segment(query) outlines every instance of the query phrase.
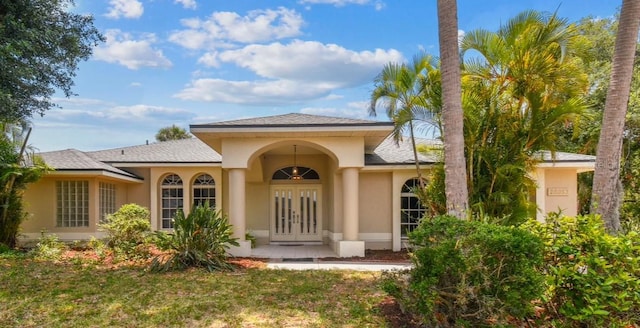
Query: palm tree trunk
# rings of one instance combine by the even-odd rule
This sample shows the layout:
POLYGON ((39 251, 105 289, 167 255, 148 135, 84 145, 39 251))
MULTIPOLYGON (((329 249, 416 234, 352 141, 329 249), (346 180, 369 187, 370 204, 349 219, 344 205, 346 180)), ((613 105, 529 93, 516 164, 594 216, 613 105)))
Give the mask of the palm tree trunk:
POLYGON ((410 138, 411 138, 413 152, 415 164, 417 172, 417 177, 421 191, 424 191, 425 187, 425 184, 420 167, 418 156, 418 153, 415 140, 414 133, 414 129, 412 121, 409 121, 410 138))
POLYGON ((468 207, 468 197, 466 164, 464 152, 463 117, 461 94, 461 84, 460 61, 458 42, 457 0, 438 0, 437 4, 439 33, 440 52, 442 72, 443 118, 443 131, 445 163, 445 189, 447 209, 448 214, 461 218, 466 218, 468 207))
POLYGON ((638 33, 640 25, 640 0, 623 0, 621 11, 612 64, 610 83, 607 94, 600 136, 596 155, 597 157, 593 184, 592 199, 592 210, 601 215, 607 230, 613 234, 617 233, 620 229, 619 211, 621 199, 621 195, 619 191, 620 177, 620 162, 624 128, 633 70, 634 59, 636 50, 638 33))

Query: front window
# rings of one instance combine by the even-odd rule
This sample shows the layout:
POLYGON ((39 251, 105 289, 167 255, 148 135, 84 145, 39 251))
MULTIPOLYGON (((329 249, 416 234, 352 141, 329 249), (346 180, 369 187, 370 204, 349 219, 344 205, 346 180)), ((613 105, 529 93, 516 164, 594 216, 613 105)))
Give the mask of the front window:
POLYGON ((162 182, 161 191, 162 198, 161 202, 162 224, 162 229, 169 229, 173 228, 173 218, 178 210, 183 208, 183 183, 181 179, 178 175, 172 174, 165 177, 162 182))
POLYGON ((215 187, 215 182, 212 177, 208 174, 201 174, 194 180, 193 185, 193 202, 194 207, 199 205, 203 205, 208 203, 211 208, 215 208, 216 204, 215 187))
POLYGON ((88 181, 56 181, 56 196, 57 200, 56 205, 56 227, 89 227, 89 194, 88 181))
POLYGON ((116 188, 115 184, 100 182, 99 185, 99 197, 100 201, 99 205, 100 217, 100 222, 106 222, 107 216, 114 213, 116 210, 116 188))
POLYGON ((416 229, 420 221, 425 216, 425 211, 418 197, 413 193, 414 188, 419 187, 419 183, 418 179, 411 179, 406 181, 402 188, 401 195, 401 237, 407 239, 408 233, 416 229))

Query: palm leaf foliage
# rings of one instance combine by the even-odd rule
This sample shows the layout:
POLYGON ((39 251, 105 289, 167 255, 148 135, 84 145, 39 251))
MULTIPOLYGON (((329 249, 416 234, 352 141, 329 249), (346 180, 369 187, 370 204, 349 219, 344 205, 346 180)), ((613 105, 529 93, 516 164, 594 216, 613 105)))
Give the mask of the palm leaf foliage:
MULTIPOLYGON (((561 133, 583 115, 587 107, 584 98, 588 88, 587 76, 583 71, 583 64, 574 45, 580 40, 575 26, 553 14, 525 11, 510 20, 495 32, 480 29, 466 33, 460 42, 462 65, 462 102, 464 114, 464 132, 470 206, 473 213, 500 218, 507 224, 519 222, 535 214, 535 206, 530 191, 536 188, 531 175, 535 173, 535 164, 540 161, 538 155, 542 150, 556 151, 561 133)), ((376 81, 376 88, 372 94, 372 108, 376 100, 383 97, 394 100, 386 103, 387 114, 396 124, 397 128, 420 117, 429 117, 435 121, 435 125, 440 129, 441 92, 440 75, 437 62, 430 58, 431 65, 419 72, 412 71, 412 64, 388 64, 376 81), (420 114, 427 110, 431 116, 420 114)), ((427 187, 423 201, 432 209, 442 209, 444 196, 433 194, 443 192, 443 169, 434 169, 431 178, 431 187, 427 187)))
POLYGON ((160 272, 185 269, 189 267, 201 267, 210 271, 229 270, 234 268, 227 260, 227 250, 230 245, 239 246, 237 239, 232 237, 232 227, 225 216, 218 210, 213 209, 207 204, 201 204, 193 208, 188 216, 184 215, 183 211, 178 211, 174 218, 174 230, 172 234, 159 234, 159 239, 164 239, 159 243, 165 245, 170 250, 170 254, 157 256, 152 260, 151 271, 160 272))

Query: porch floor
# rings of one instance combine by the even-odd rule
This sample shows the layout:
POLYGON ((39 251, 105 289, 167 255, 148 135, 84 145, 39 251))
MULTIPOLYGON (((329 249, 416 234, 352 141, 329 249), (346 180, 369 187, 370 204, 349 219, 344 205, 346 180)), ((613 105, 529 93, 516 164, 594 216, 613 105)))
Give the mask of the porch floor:
POLYGON ((314 259, 332 257, 338 257, 336 253, 327 245, 289 245, 285 246, 279 245, 259 245, 252 249, 251 256, 258 258, 281 259, 294 259, 309 258, 314 259))

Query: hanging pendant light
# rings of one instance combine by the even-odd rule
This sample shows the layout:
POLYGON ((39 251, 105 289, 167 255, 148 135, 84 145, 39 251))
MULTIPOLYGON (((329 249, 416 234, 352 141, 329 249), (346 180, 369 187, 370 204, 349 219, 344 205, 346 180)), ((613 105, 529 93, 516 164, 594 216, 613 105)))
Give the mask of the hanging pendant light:
POLYGON ((301 180, 304 178, 299 174, 299 170, 297 166, 297 147, 298 146, 294 145, 294 164, 292 168, 292 174, 290 177, 291 180, 301 180))

